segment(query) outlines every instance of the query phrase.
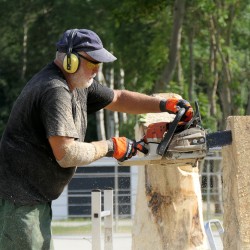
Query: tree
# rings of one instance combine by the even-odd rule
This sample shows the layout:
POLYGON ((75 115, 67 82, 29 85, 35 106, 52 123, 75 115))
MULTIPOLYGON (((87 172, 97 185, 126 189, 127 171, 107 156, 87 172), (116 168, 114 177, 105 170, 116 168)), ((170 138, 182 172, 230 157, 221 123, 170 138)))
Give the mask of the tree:
MULTIPOLYGON (((225 117, 232 114, 244 114, 249 113, 249 37, 249 17, 250 5, 249 1, 240 2, 236 0, 219 1, 196 0, 188 1, 148 1, 142 0, 138 1, 126 0, 122 2, 105 0, 74 1, 64 0, 58 0, 51 2, 24 0, 14 3, 2 0, 1 17, 1 35, 0 81, 1 89, 0 128, 1 132, 5 125, 13 102, 23 86, 38 70, 54 58, 55 50, 55 43, 59 37, 66 29, 79 27, 93 29, 99 34, 106 48, 114 52, 119 59, 111 65, 105 64, 102 71, 107 86, 111 86, 110 80, 113 79, 115 88, 120 88, 120 72, 123 72, 123 88, 149 94, 156 92, 162 87, 167 92, 176 92, 192 102, 198 98, 205 126, 214 130, 223 128, 225 117), (113 70, 114 78, 108 77, 113 70), (164 82, 160 80, 165 73, 164 82)), ((134 120, 136 116, 129 116, 128 125, 134 120)))
POLYGON ((155 91, 157 92, 161 92, 166 90, 166 86, 167 86, 170 80, 172 80, 174 72, 176 67, 178 56, 179 51, 181 46, 182 23, 184 18, 185 10, 185 1, 183 0, 175 0, 174 4, 173 19, 173 25, 172 29, 171 40, 169 50, 169 59, 167 64, 159 81, 160 82, 156 82, 156 87, 155 91))

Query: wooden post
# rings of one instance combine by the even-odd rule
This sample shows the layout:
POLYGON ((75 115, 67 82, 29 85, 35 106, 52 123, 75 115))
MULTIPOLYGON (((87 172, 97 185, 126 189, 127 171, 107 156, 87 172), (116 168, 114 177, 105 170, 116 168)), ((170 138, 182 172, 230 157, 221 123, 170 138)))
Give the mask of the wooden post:
MULTIPOLYGON (((156 165, 139 166, 139 175, 137 197, 135 215, 133 227, 132 250, 170 250, 208 249, 205 234, 202 212, 202 203, 198 167, 184 166, 173 167, 166 164, 156 165)), ((159 113, 157 114, 147 114, 144 126, 148 126, 150 123, 164 121, 172 121, 174 116, 166 113, 159 113)), ((136 138, 140 139, 145 128, 142 125, 137 127, 136 138)))
POLYGON ((92 190, 91 196, 91 200, 92 226, 92 250, 100 250, 101 248, 101 190, 95 189, 97 190, 92 190))
POLYGON ((223 242, 224 249, 231 250, 243 250, 250 249, 250 116, 237 116, 235 117, 229 117, 227 121, 227 127, 232 131, 233 139, 232 145, 223 148, 222 154, 223 158, 223 187, 224 209, 224 218, 223 223, 225 231, 223 242))
POLYGON ((109 211, 110 213, 110 215, 104 217, 104 242, 105 240, 104 246, 104 250, 113 250, 113 189, 111 188, 109 189, 105 189, 104 192, 104 211, 109 211))
POLYGON ((91 196, 92 229, 92 250, 100 250, 102 249, 101 245, 101 220, 104 216, 104 250, 113 250, 113 189, 108 189, 104 190, 104 209, 102 212, 101 207, 101 190, 97 189, 92 191, 91 196))

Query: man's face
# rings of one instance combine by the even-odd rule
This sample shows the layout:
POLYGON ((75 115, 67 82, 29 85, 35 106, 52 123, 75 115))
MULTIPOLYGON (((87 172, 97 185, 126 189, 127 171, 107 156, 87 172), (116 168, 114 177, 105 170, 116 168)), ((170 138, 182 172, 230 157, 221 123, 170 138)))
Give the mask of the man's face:
POLYGON ((101 63, 97 62, 85 53, 83 52, 79 52, 78 54, 79 56, 80 64, 78 69, 76 73, 72 75, 72 81, 75 88, 88 88, 93 82, 93 78, 95 77, 98 72, 100 64, 101 63))

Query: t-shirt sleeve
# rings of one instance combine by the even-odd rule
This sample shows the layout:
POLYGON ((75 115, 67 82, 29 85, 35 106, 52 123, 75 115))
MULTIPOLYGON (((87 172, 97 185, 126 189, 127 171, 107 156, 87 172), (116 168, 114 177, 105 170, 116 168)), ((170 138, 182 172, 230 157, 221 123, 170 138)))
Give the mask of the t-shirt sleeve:
POLYGON ((94 80, 93 84, 88 88, 88 89, 87 110, 88 114, 95 112, 103 108, 112 102, 112 101, 114 97, 114 91, 111 89, 107 87, 102 85, 96 81, 94 80))
POLYGON ((47 137, 52 136, 64 136, 76 138, 79 138, 76 127, 75 128, 74 120, 72 112, 72 97, 69 91, 62 87, 56 87, 52 88, 44 94, 41 103, 41 118, 45 128, 47 137))

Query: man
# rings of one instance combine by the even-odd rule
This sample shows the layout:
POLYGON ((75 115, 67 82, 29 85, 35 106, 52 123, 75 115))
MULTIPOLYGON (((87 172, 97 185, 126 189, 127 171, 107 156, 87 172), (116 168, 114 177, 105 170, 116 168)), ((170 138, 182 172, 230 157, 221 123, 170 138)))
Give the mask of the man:
POLYGON ((194 113, 188 101, 175 99, 161 100, 157 98, 124 90, 113 90, 101 85, 94 80, 99 68, 100 63, 112 62, 117 59, 104 48, 98 35, 92 31, 84 29, 75 29, 66 31, 56 45, 57 51, 55 60, 40 71, 28 82, 15 102, 0 144, 0 250, 15 249, 25 250, 32 249, 53 249, 53 243, 51 239, 51 201, 59 196, 74 174, 76 167, 88 164, 104 156, 111 156, 121 161, 125 160, 136 154, 135 142, 124 137, 117 137, 104 141, 85 143, 84 139, 87 125, 87 113, 91 113, 104 108, 109 110, 136 114, 152 112, 170 111, 176 113, 179 106, 186 108, 185 120, 189 121, 194 113))

